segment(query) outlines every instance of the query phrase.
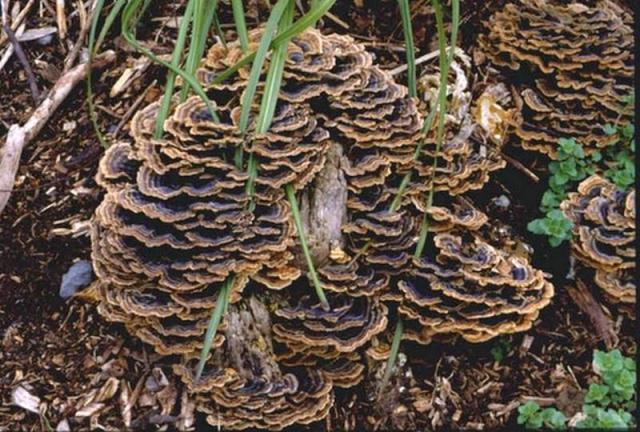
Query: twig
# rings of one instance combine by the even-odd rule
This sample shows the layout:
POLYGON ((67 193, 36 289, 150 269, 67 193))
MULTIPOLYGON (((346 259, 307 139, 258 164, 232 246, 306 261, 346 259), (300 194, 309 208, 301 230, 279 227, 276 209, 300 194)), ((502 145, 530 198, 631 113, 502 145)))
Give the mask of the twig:
MULTIPOLYGON (((35 0, 29 0, 25 7, 20 11, 16 18, 12 22, 10 28, 16 33, 18 28, 29 12, 31 8, 35 2, 35 0)), ((4 44, 7 40, 7 36, 6 33, 0 35, 0 46, 4 44)))
POLYGON ((63 40, 66 38, 67 30, 66 18, 65 9, 65 0, 56 0, 56 20, 60 39, 63 40))
POLYGON ((118 135, 122 128, 125 124, 132 116, 142 102, 144 102, 144 99, 149 91, 156 85, 157 81, 158 80, 154 80, 138 97, 131 106, 125 113, 120 120, 113 133, 114 139, 118 135))
MULTIPOLYGON (((9 59, 10 59, 14 52, 14 45, 10 43, 8 47, 0 59, 0 71, 2 70, 7 63, 9 59)), ((20 37, 25 31, 25 24, 21 24, 15 33, 16 37, 20 37)))
POLYGON ((81 49, 84 45, 84 41, 89 30, 91 21, 93 16, 94 10, 87 16, 86 10, 82 2, 80 1, 77 2, 79 15, 80 25, 80 32, 78 38, 66 58, 64 64, 64 68, 63 73, 69 70, 73 65, 81 49))
POLYGON ((28 60, 21 46, 14 33, 9 26, 3 24, 2 27, 5 33, 8 37, 10 41, 14 48, 15 52, 25 71, 27 76, 27 80, 35 103, 37 103, 39 98, 39 91, 37 85, 36 79, 31 68, 28 60))
MULTIPOLYGON (((415 63, 417 65, 424 63, 436 58, 439 54, 439 50, 437 50, 432 52, 428 53, 416 58, 415 63)), ((393 69, 389 70, 389 74, 393 76, 405 72, 407 69, 407 64, 402 65, 397 67, 393 69)), ((460 56, 464 55, 464 51, 456 46, 455 51, 455 55, 460 56)), ((449 53, 451 47, 447 47, 445 52, 449 53)))
MULTIPOLYGON (((0 149, 0 191, 0 215, 4 209, 10 197, 10 193, 5 190, 12 190, 15 182, 15 178, 19 165, 21 155, 24 148, 40 131, 48 120, 74 87, 83 79, 87 72, 87 64, 84 63, 75 67, 60 77, 47 96, 33 113, 27 122, 22 126, 15 124, 10 127, 5 143, 0 149)), ((92 63, 93 68, 103 67, 115 60, 116 56, 114 51, 107 51, 101 55, 96 57, 92 63)))
POLYGON ((8 15, 7 11, 9 6, 9 0, 0 0, 0 4, 1 22, 2 25, 9 25, 8 15))
POLYGON ((329 12, 328 12, 324 14, 326 15, 325 16, 346 30, 350 30, 350 26, 342 20, 333 14, 329 12))
POLYGON ((521 171, 531 179, 535 182, 538 183, 540 180, 538 176, 526 167, 520 162, 501 151, 500 153, 503 158, 509 163, 513 165, 513 166, 521 171))

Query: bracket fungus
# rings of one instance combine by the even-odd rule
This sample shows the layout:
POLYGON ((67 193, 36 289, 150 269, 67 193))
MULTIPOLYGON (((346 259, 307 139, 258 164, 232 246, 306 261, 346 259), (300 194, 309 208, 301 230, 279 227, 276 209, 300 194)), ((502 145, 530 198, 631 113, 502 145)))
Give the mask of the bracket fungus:
POLYGON ((580 2, 561 0, 519 0, 509 2, 486 23, 488 33, 479 37, 479 47, 494 66, 504 71, 511 70, 517 87, 514 94, 521 118, 515 120, 515 133, 525 149, 541 152, 555 159, 558 138, 573 137, 589 153, 609 145, 617 137, 607 135, 601 126, 629 120, 633 115, 633 108, 626 99, 633 92, 634 52, 633 18, 627 10, 610 0, 584 0, 580 2))
POLYGON ((289 372, 282 371, 276 360, 270 338, 271 328, 270 315, 265 304, 252 295, 247 299, 229 307, 225 332, 226 342, 221 349, 214 352, 201 379, 196 383, 193 373, 195 359, 185 358, 185 362, 173 365, 174 372, 191 388, 196 392, 196 408, 207 415, 208 424, 232 429, 262 428, 268 430, 280 430, 293 424, 307 424, 325 417, 333 403, 332 380, 323 373, 313 368, 298 368, 289 372))
MULTIPOLYGON (((131 334, 150 344, 171 363, 211 424, 231 429, 262 428, 278 430, 296 423, 309 423, 325 416, 333 403, 333 387, 350 387, 362 381, 366 362, 364 357, 373 340, 387 330, 390 315, 397 313, 410 320, 408 338, 426 343, 433 334, 458 334, 475 343, 497 335, 527 329, 554 292, 545 275, 502 243, 487 239, 486 216, 460 197, 465 191, 482 188, 490 172, 505 166, 499 153, 475 127, 463 61, 451 69, 456 84, 451 96, 461 100, 448 124, 440 154, 436 155, 435 130, 420 134, 425 107, 388 73, 373 64, 373 56, 347 35, 325 35, 311 28, 290 40, 274 122, 265 134, 256 134, 254 122, 239 124, 249 71, 246 67, 220 84, 213 80, 243 55, 238 42, 212 46, 196 73, 220 119, 215 121, 200 98, 174 99, 160 139, 154 137, 157 102, 137 112, 131 124, 132 141, 112 145, 100 161, 97 180, 106 192, 92 222, 92 254, 99 294, 99 312, 107 319, 124 323, 131 334), (300 197, 304 230, 332 310, 324 310, 311 295, 290 206, 281 189, 290 184, 300 197), (233 275, 230 302, 201 379, 195 383, 193 369, 202 345, 208 318, 218 299, 221 284, 233 275), (437 156, 435 207, 429 208, 430 232, 426 257, 412 257, 428 200, 426 194, 437 156), (245 190, 248 174, 233 162, 237 147, 258 163, 253 210, 245 190), (405 176, 411 175, 406 191, 392 206, 405 176)), ((250 48, 257 47, 262 29, 250 32, 250 48)))
POLYGON ((570 193, 561 206, 565 215, 573 224, 573 237, 571 241, 573 254, 582 266, 579 276, 591 278, 601 290, 607 300, 622 307, 622 311, 628 311, 630 315, 634 316, 636 297, 635 266, 636 253, 635 244, 636 235, 635 230, 635 189, 620 190, 608 180, 598 175, 593 175, 582 182, 578 187, 577 192, 570 193))

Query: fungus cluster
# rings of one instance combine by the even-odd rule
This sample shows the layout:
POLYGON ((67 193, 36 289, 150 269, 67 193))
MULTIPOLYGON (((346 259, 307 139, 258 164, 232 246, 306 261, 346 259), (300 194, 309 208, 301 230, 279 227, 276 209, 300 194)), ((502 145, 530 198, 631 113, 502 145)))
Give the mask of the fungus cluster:
POLYGON ((515 72, 512 79, 519 84, 515 96, 520 115, 515 126, 515 133, 525 149, 543 152, 554 159, 558 138, 573 136, 588 154, 609 144, 617 137, 605 134, 602 127, 606 124, 630 120, 633 114, 633 107, 627 99, 633 93, 634 55, 633 18, 629 12, 610 0, 586 0, 579 2, 564 0, 520 0, 510 2, 487 21, 488 34, 480 36, 479 45, 483 53, 495 67, 515 72))
MULTIPOLYGON (((283 77, 283 84, 272 125, 266 133, 256 134, 254 122, 239 124, 249 71, 245 68, 220 84, 215 77, 243 56, 239 43, 212 46, 196 74, 216 110, 217 122, 199 97, 174 102, 161 139, 153 136, 159 102, 138 111, 132 122, 132 142, 113 145, 100 162, 97 181, 107 192, 93 219, 92 254, 98 280, 99 312, 108 319, 124 323, 128 331, 167 356, 210 423, 231 429, 262 428, 278 430, 296 423, 309 423, 324 417, 333 403, 333 387, 351 387, 363 380, 366 353, 375 337, 384 333, 396 312, 412 323, 406 337, 426 344, 433 334, 456 334, 476 343, 497 335, 527 329, 554 292, 543 274, 509 249, 509 240, 489 238, 485 215, 457 195, 483 186, 491 172, 505 164, 473 125, 469 97, 445 136, 435 177, 437 205, 429 209, 430 233, 425 257, 413 258, 436 156, 435 131, 421 137, 423 109, 388 73, 374 65, 372 55, 346 35, 327 35, 310 28, 290 41, 283 77), (331 308, 323 309, 308 282, 290 206, 282 190, 286 184, 297 190, 313 257, 331 308), (200 381, 195 382, 194 372, 209 318, 224 282, 232 279, 230 302, 200 381), (258 164, 252 207, 248 204, 246 167, 235 163, 238 147, 258 164), (407 187, 393 211, 391 206, 405 178, 407 187), (419 140, 425 143, 416 157, 419 140)), ((250 32, 250 48, 256 49, 262 30, 250 32)), ((456 88, 468 92, 464 79, 456 88)))
POLYGON ((593 280, 602 291, 606 299, 632 314, 636 300, 635 263, 636 256, 635 241, 635 191, 632 187, 624 191, 620 190, 608 180, 595 174, 583 181, 578 187, 577 192, 570 193, 568 197, 561 205, 563 212, 573 224, 573 237, 571 241, 573 254, 581 265, 580 276, 593 280))
POLYGON ((513 254, 508 246, 492 239, 482 227, 488 223, 486 215, 474 209, 461 207, 457 209, 460 214, 453 213, 444 208, 432 207, 433 219, 441 224, 433 238, 435 259, 430 258, 428 254, 420 258, 414 258, 414 266, 397 284, 403 296, 398 309, 400 315, 407 321, 415 321, 415 325, 410 325, 405 337, 420 343, 430 343, 434 336, 445 334, 457 334, 470 342, 484 342, 498 335, 528 330, 540 312, 550 301, 554 293, 553 286, 542 271, 533 268, 526 258, 513 254))

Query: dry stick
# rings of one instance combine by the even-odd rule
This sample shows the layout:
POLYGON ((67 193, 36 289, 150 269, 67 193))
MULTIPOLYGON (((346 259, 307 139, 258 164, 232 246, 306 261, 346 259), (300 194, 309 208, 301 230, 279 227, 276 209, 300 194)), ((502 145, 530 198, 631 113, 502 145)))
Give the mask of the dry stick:
MULTIPOLYGON (((416 58, 415 62, 416 66, 423 63, 434 59, 439 56, 439 50, 437 50, 432 52, 428 53, 416 58)), ((388 71, 390 75, 394 76, 407 70, 407 64, 402 65, 397 67, 388 71)), ((459 56, 465 52, 459 47, 455 47, 455 54, 459 56)), ((446 51, 449 56, 450 51, 450 47, 447 47, 446 51)))
MULTIPOLYGON (((0 196, 0 215, 4 209, 10 197, 11 192, 6 192, 13 189, 22 151, 27 144, 39 133, 48 120, 74 87, 83 79, 87 72, 87 64, 84 63, 75 67, 59 78, 47 96, 33 113, 27 122, 22 126, 15 124, 10 127, 5 143, 0 149, 0 196)), ((92 63, 92 68, 99 68, 111 63, 116 59, 115 51, 107 51, 96 57, 92 63)))
MULTIPOLYGON (((18 28, 29 12, 31 8, 35 2, 35 0, 29 0, 25 7, 19 12, 15 20, 12 21, 10 28, 15 32, 16 32, 18 28)), ((0 34, 0 46, 4 44, 7 40, 7 34, 0 34)), ((7 11, 2 11, 5 12, 7 11)))
POLYGON ((75 43, 70 52, 67 56, 64 63, 64 68, 63 73, 69 70, 73 65, 83 45, 84 47, 84 41, 88 32, 92 21, 93 15, 95 10, 92 10, 90 14, 87 15, 86 10, 83 5, 81 1, 77 1, 78 8, 80 24, 81 24, 80 31, 78 38, 75 43))
MULTIPOLYGON (((2 70, 12 56, 14 52, 14 45, 10 43, 8 47, 0 59, 0 71, 3 71, 2 70)), ((18 39, 25 31, 25 24, 21 24, 18 28, 15 34, 15 35, 18 39)))
POLYGON ((14 50, 26 73, 29 86, 35 103, 37 103, 39 98, 39 91, 37 85, 35 76, 31 68, 28 60, 21 46, 14 33, 9 26, 3 24, 2 27, 5 33, 8 37, 10 41, 14 48, 14 50))
POLYGON ((522 163, 511 157, 507 155, 499 149, 501 155, 507 162, 511 164, 516 168, 521 171, 537 184, 540 180, 539 177, 526 167, 522 163))
POLYGON ((65 0, 56 0, 56 20, 60 39, 63 40, 66 38, 67 30, 66 18, 65 9, 65 0))

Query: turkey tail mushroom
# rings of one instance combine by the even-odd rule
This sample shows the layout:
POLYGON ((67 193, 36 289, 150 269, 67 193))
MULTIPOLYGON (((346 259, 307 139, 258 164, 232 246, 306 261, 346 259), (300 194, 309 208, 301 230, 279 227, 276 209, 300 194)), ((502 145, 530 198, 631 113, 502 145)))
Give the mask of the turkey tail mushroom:
POLYGON ((516 79, 520 84, 514 96, 521 116, 516 122, 515 133, 525 149, 541 152, 555 158, 558 138, 573 137, 589 153, 607 146, 618 137, 606 135, 602 125, 630 121, 634 109, 625 100, 633 93, 634 55, 633 18, 629 12, 610 0, 593 0, 578 2, 559 0, 519 0, 510 2, 487 21, 488 34, 480 36, 479 45, 482 52, 496 68, 518 72, 516 79))
POLYGON ((583 181, 578 187, 577 192, 570 193, 566 200, 562 202, 561 207, 565 215, 573 224, 572 252, 582 267, 579 276, 590 278, 590 272, 595 272, 593 279, 608 301, 619 306, 631 316, 635 316, 634 310, 636 299, 635 264, 636 251, 635 246, 636 233, 635 228, 635 189, 620 190, 606 178, 595 175, 583 181))

